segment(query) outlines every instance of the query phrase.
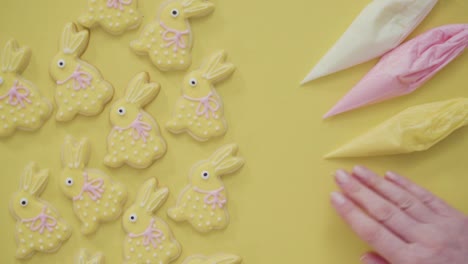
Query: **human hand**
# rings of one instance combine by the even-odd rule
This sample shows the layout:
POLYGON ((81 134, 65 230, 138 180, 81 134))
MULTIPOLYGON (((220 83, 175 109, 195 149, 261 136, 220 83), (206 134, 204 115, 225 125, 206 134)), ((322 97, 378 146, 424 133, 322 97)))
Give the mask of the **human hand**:
POLYGON ((336 210, 357 234, 361 238, 369 244, 375 251, 366 253, 360 258, 363 264, 468 264, 468 218, 462 213, 453 208, 428 191, 393 172, 387 172, 383 178, 366 168, 356 165, 351 174, 341 170, 336 172, 336 181, 343 193, 335 192, 331 193, 331 201, 336 210))

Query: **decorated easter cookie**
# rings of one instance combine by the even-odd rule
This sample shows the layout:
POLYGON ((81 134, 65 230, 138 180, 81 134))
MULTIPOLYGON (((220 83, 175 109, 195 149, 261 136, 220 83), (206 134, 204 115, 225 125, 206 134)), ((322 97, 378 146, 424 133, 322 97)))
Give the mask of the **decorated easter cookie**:
POLYGON ((165 202, 169 193, 168 188, 157 188, 157 182, 155 178, 151 178, 145 182, 136 195, 136 201, 131 207, 127 209, 123 216, 123 227, 127 235, 124 241, 124 263, 128 264, 151 263, 163 264, 172 262, 179 257, 181 250, 179 243, 176 241, 168 225, 161 219, 153 215, 156 210, 165 202))
POLYGON ((10 211, 17 221, 16 228, 16 239, 18 246, 16 253, 16 257, 21 259, 31 257, 36 251, 49 253, 57 251, 61 246, 71 235, 71 228, 59 215, 57 211, 49 204, 39 198, 40 195, 47 185, 48 174, 48 170, 39 170, 38 166, 34 163, 30 163, 26 168, 22 176, 19 190, 13 195, 10 201, 10 211))
POLYGON ((102 111, 106 103, 110 101, 113 95, 113 88, 111 84, 102 78, 102 74, 95 67, 80 59, 80 57, 85 50, 89 39, 89 34, 87 30, 77 31, 76 25, 72 23, 68 23, 64 29, 60 41, 60 49, 53 59, 50 65, 50 74, 57 84, 55 98, 58 108, 56 119, 59 121, 67 121, 71 120, 78 114, 89 116, 97 115, 102 111))
POLYGON ((213 256, 194 255, 187 258, 181 263, 184 264, 238 264, 242 262, 242 259, 238 256, 230 254, 226 254, 222 253, 221 254, 211 255, 213 256))
POLYGON ((90 254, 88 250, 84 249, 81 249, 76 258, 75 264, 103 264, 105 263, 103 254, 100 252, 93 254, 95 255, 90 254))
POLYGON ((88 8, 87 12, 78 18, 79 23, 85 27, 90 28, 99 25, 108 32, 115 35, 124 33, 124 31, 136 28, 141 24, 142 16, 137 9, 137 0, 88 0, 88 8))
POLYGON ((214 84, 226 78, 231 75, 235 68, 233 64, 229 63, 225 63, 225 57, 226 55, 224 51, 219 51, 213 55, 203 64, 200 69, 192 71, 185 76, 182 88, 182 95, 176 103, 173 116, 171 120, 167 122, 166 127, 170 132, 178 134, 184 132, 188 132, 191 136, 200 141, 205 141, 211 138, 221 136, 225 134, 227 130, 227 125, 224 116, 223 105, 220 97, 215 89, 214 84))
POLYGON ((190 66, 191 62, 192 34, 188 18, 204 16, 213 11, 214 5, 210 2, 206 0, 171 0, 162 4, 156 19, 144 28, 139 38, 131 43, 131 47, 136 53, 149 56, 153 64, 163 71, 176 70, 182 70, 186 69, 190 66))
POLYGON ((228 212, 226 206, 227 200, 226 191, 222 182, 220 176, 237 171, 245 162, 242 158, 234 156, 237 151, 237 145, 233 144, 229 144, 222 147, 215 152, 209 159, 201 161, 192 167, 189 177, 190 183, 181 193, 177 201, 176 206, 168 210, 168 216, 177 221, 188 221, 198 232, 207 232, 216 229, 224 229, 228 224, 228 212))
POLYGON ((151 165, 157 159, 163 156, 166 151, 166 144, 160 133, 158 125, 154 118, 142 109, 142 108, 156 97, 159 91, 159 84, 149 82, 149 75, 143 72, 136 75, 131 81, 125 92, 125 96, 114 103, 110 112, 110 120, 113 126, 108 138, 108 153, 103 162, 110 167, 119 167, 125 163, 136 168, 145 168, 151 165))
POLYGON ((120 216, 124 204, 127 196, 126 188, 120 183, 113 182, 109 176, 98 170, 94 169, 90 169, 86 167, 89 159, 90 149, 89 142, 85 137, 78 141, 67 135, 62 151, 62 164, 63 168, 59 182, 61 188, 65 195, 73 200, 73 206, 75 213, 82 223, 81 232, 84 234, 89 234, 95 232, 101 222, 106 222, 114 220, 120 216))
POLYGON ((16 129, 32 131, 40 128, 50 115, 52 108, 50 101, 41 96, 34 84, 25 79, 20 75, 27 66, 30 58, 30 50, 27 46, 19 47, 15 40, 9 40, 4 48, 1 60, 0 83, 0 137, 11 135, 16 129))

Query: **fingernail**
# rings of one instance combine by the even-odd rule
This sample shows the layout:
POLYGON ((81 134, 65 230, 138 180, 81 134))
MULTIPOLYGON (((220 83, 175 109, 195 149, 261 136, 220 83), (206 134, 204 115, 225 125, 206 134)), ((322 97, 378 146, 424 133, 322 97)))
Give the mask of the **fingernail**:
POLYGON ((336 171, 336 179, 339 184, 345 184, 349 182, 350 178, 348 174, 348 173, 343 170, 340 170, 336 171))
POLYGON ((366 179, 368 178, 367 169, 365 167, 358 165, 353 168, 353 172, 354 172, 356 176, 362 179, 366 179))
POLYGON ((398 182, 399 182, 400 178, 398 174, 394 172, 390 171, 387 171, 385 175, 386 175, 386 177, 393 181, 398 182))
POLYGON ((369 259, 367 255, 363 255, 362 257, 361 255, 360 262, 363 263, 368 264, 372 264, 372 262, 369 262, 369 259))
POLYGON ((332 202, 338 205, 341 205, 345 203, 346 202, 346 198, 340 193, 338 192, 332 192, 331 194, 331 198, 332 202))

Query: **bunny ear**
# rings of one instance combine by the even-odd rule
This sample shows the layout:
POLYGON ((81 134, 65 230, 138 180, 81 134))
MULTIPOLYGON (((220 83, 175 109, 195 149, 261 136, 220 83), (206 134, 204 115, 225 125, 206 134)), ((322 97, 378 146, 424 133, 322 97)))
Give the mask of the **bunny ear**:
POLYGON ((38 165, 34 162, 30 162, 25 168, 20 182, 20 188, 24 190, 25 191, 29 191, 31 187, 32 181, 33 176, 38 169, 38 165))
POLYGON ((235 171, 242 167, 244 163, 244 159, 239 157, 230 157, 223 161, 218 165, 215 167, 215 171, 216 171, 218 175, 222 175, 234 172, 235 171))
POLYGON ((87 261, 89 254, 86 249, 81 249, 78 256, 77 257, 77 264, 87 264, 87 261))
POLYGON ((64 145, 63 143, 62 150, 62 166, 65 167, 73 168, 73 148, 76 143, 76 141, 71 135, 67 135, 65 138, 64 145))
POLYGON ((37 164, 33 162, 26 167, 22 182, 23 190, 28 191, 30 194, 38 196, 42 193, 46 185, 48 177, 49 172, 47 169, 39 170, 39 168, 37 164))
POLYGON ((79 168, 84 168, 88 162, 89 161, 89 157, 90 147, 89 140, 86 138, 81 138, 80 142, 78 144, 77 151, 76 149, 75 156, 75 164, 78 165, 79 168))
POLYGON ((143 72, 136 75, 130 82, 125 95, 126 99, 128 102, 137 104, 141 107, 145 105, 151 101, 156 97, 159 92, 160 88, 159 84, 155 83, 149 83, 149 73, 143 72))
POLYGON ((90 258, 89 259, 87 263, 85 264, 102 264, 103 262, 104 256, 100 253, 96 253, 95 255, 90 258))
POLYGON ((79 56, 83 53, 87 46, 89 37, 89 32, 85 29, 78 32, 77 26, 73 23, 67 23, 64 28, 63 31, 60 43, 60 47, 64 54, 71 54, 79 56))
POLYGON ((148 212, 155 212, 166 200, 168 196, 169 192, 168 188, 161 188, 155 191, 150 197, 147 203, 146 204, 146 208, 148 212))
POLYGON ((136 201, 139 203, 140 207, 145 207, 147 204, 154 189, 156 188, 157 182, 155 178, 151 178, 144 182, 144 183, 137 194, 136 201))
POLYGON ((79 142, 74 138, 69 135, 65 137, 65 142, 62 149, 62 163, 64 167, 66 166, 70 168, 81 169, 85 167, 88 162, 89 158, 89 149, 90 151, 89 140, 86 138, 82 138, 79 142))
POLYGON ((208 1, 204 0, 186 0, 182 2, 183 10, 186 17, 197 17, 204 16, 210 13, 214 10, 214 4, 208 1))
POLYGON ((202 67, 203 77, 208 80, 212 81, 214 83, 218 82, 228 77, 235 70, 235 66, 230 63, 224 63, 225 61, 226 53, 223 51, 219 51, 210 57, 209 61, 202 67))
POLYGON ((30 50, 27 46, 20 47, 16 41, 12 39, 7 42, 2 54, 1 69, 4 72, 14 72, 21 73, 26 67, 28 65, 31 54, 30 50))
POLYGON ((77 259, 77 263, 80 264, 102 264, 103 262, 104 256, 99 252, 92 256, 90 254, 86 249, 81 249, 77 259))
POLYGON ((215 166, 219 164, 228 157, 233 155, 237 152, 238 148, 239 147, 235 144, 228 144, 218 149, 212 154, 210 158, 209 158, 213 165, 215 165, 215 166))
POLYGON ((241 263, 242 260, 241 257, 231 254, 223 254, 219 255, 216 255, 209 258, 209 263, 224 264, 236 264, 241 263))

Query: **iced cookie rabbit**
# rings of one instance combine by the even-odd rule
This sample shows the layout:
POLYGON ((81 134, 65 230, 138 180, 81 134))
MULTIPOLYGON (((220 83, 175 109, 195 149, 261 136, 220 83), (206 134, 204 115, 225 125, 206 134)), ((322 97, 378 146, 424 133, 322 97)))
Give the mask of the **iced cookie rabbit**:
POLYGON ((113 95, 113 88, 111 84, 105 80, 100 72, 95 67, 80 59, 87 46, 89 38, 89 34, 87 30, 83 30, 77 31, 76 25, 72 23, 68 23, 64 28, 59 45, 59 51, 52 60, 50 67, 50 74, 57 84, 55 98, 58 108, 56 119, 59 121, 67 121, 71 120, 78 114, 89 116, 97 115, 102 111, 106 103, 110 101, 113 95))
POLYGON ((72 200, 75 213, 82 223, 81 231, 84 235, 93 233, 97 230, 100 223, 111 221, 117 219, 120 215, 127 196, 127 192, 125 186, 119 183, 112 181, 110 177, 101 171, 94 169, 90 169, 86 167, 89 159, 90 149, 89 142, 85 137, 78 141, 67 135, 62 151, 62 163, 63 169, 59 180, 59 184, 64 194, 72 200))
POLYGON ((227 125, 224 116, 223 105, 220 97, 216 91, 214 85, 232 74, 235 68, 233 64, 225 62, 226 52, 220 51, 211 56, 200 68, 189 73, 185 76, 182 87, 182 95, 178 100, 175 107, 173 117, 167 122, 166 127, 171 133, 177 133, 188 132, 191 136, 200 141, 204 141, 224 135, 227 130, 227 125))
POLYGON ((145 168, 151 165, 157 159, 163 156, 166 151, 166 144, 160 133, 158 124, 153 117, 143 110, 143 107, 155 98, 159 91, 159 84, 149 82, 149 75, 143 72, 136 75, 131 81, 125 92, 125 96, 114 103, 111 108, 110 115, 110 121, 113 127, 108 137, 108 153, 103 162, 110 167, 120 167, 125 163, 136 168, 145 168))
POLYGON ((164 203, 167 198, 169 192, 167 188, 157 188, 157 182, 155 178, 151 178, 142 185, 137 194, 135 203, 129 208, 125 212, 122 219, 123 223, 123 227, 127 235, 124 241, 124 263, 128 264, 153 263, 164 264, 169 263, 178 258, 181 252, 180 245, 175 239, 168 225, 161 219, 153 215, 156 210, 164 203))
POLYGON ((11 40, 6 43, 1 59, 0 82, 0 137, 11 135, 16 129, 27 130, 38 130, 50 115, 52 108, 50 102, 46 98, 42 97, 35 85, 22 77, 21 74, 29 63, 31 51, 27 46, 19 47, 15 40, 11 40))
POLYGON ((184 264, 237 264, 242 262, 242 259, 238 256, 230 254, 217 254, 212 256, 194 255, 187 258, 181 263, 184 264))
POLYGON ((233 144, 223 146, 219 149, 208 159, 195 164, 192 169, 189 176, 190 184, 180 193, 176 206, 168 210, 168 216, 177 221, 188 221, 198 232, 207 232, 216 229, 224 229, 228 224, 228 212, 226 206, 227 200, 226 191, 222 182, 220 176, 237 171, 244 163, 243 159, 235 156, 237 149, 237 145, 233 144))
POLYGON ((30 163, 26 168, 22 176, 19 189, 13 196, 10 201, 10 211, 17 221, 16 228, 16 239, 18 247, 16 253, 16 257, 22 259, 31 257, 36 251, 49 253, 57 251, 61 246, 71 235, 71 228, 59 215, 57 211, 47 203, 39 198, 40 195, 47 185, 48 174, 48 170, 39 170, 38 166, 34 163, 30 163))
POLYGON ((136 53, 149 56, 153 64, 162 71, 177 70, 182 70, 187 69, 191 63, 192 34, 188 20, 190 17, 199 17, 204 16, 210 13, 214 10, 214 5, 210 2, 206 0, 171 0, 162 4, 159 11, 156 19, 145 27, 141 33, 139 38, 131 43, 131 47, 136 53))
POLYGON ((138 27, 142 20, 142 16, 137 8, 137 0, 88 0, 88 8, 87 12, 78 18, 79 23, 85 27, 90 28, 99 25, 105 30, 110 33, 116 35, 124 33, 126 30, 130 30, 138 27))

